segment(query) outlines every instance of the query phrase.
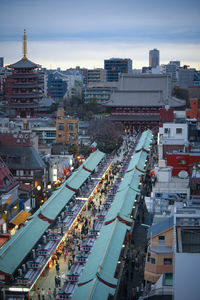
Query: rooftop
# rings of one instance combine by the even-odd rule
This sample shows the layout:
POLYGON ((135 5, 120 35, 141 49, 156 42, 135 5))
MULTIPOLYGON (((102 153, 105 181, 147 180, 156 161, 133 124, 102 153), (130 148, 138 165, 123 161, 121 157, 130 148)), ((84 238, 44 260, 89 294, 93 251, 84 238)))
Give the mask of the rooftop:
POLYGON ((7 66, 8 68, 21 69, 27 69, 25 68, 30 69, 38 68, 42 67, 38 64, 33 63, 33 62, 28 59, 22 59, 13 64, 11 64, 7 66))

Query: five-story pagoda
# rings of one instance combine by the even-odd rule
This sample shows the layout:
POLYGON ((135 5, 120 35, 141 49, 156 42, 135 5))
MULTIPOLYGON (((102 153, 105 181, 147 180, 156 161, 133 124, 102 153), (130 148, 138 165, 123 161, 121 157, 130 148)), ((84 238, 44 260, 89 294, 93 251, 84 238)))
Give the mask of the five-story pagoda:
POLYGON ((9 114, 11 117, 26 118, 36 117, 36 112, 39 105, 39 101, 43 96, 44 78, 43 72, 39 70, 41 66, 32 62, 26 57, 27 51, 27 45, 26 32, 24 29, 23 44, 23 58, 17 62, 13 64, 6 66, 12 70, 12 74, 7 78, 5 85, 5 95, 9 111, 9 114))

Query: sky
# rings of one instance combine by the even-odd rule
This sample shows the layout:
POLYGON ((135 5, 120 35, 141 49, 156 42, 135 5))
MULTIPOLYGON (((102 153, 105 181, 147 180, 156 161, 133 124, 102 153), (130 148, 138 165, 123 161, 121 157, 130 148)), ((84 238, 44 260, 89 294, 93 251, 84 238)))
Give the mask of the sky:
POLYGON ((132 58, 133 70, 149 65, 149 50, 155 48, 160 51, 160 64, 165 64, 172 60, 180 60, 182 65, 188 65, 200 70, 200 0, 76 0, 0 0, 0 57, 4 56, 4 65, 12 64, 22 58, 22 39, 24 28, 27 33, 27 58, 49 69, 59 67, 64 70, 78 66, 88 68, 104 67, 104 59, 114 58, 132 58))

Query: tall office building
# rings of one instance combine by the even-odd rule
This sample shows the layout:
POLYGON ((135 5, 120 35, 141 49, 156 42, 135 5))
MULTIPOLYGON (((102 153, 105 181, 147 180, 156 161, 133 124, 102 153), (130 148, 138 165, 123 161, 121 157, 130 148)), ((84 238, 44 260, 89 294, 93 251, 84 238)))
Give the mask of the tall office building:
POLYGON ((114 81, 118 81, 118 75, 121 73, 132 73, 132 60, 129 58, 122 59, 120 58, 110 58, 112 59, 104 60, 104 68, 106 71, 106 81, 110 82, 114 81))
POLYGON ((155 49, 151 50, 149 52, 149 66, 153 68, 157 68, 155 67, 159 66, 159 50, 155 49))
POLYGON ((2 57, 0 57, 0 68, 4 67, 4 58, 2 57))
POLYGON ((162 65, 163 74, 164 73, 169 74, 171 75, 172 83, 173 87, 175 85, 177 85, 178 76, 178 72, 180 65, 180 61, 170 61, 170 63, 165 65, 162 65))

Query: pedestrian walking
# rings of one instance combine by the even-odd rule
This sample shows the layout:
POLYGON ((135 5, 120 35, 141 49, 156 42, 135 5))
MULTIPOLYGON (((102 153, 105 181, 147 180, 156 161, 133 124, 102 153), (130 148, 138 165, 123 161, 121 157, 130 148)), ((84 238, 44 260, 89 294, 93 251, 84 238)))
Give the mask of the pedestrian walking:
POLYGON ((42 300, 45 300, 45 290, 42 288, 41 292, 42 300))
POLYGON ((61 287, 61 280, 60 276, 57 277, 58 283, 58 287, 61 287))
POLYGON ((55 288, 59 287, 58 286, 58 283, 57 276, 55 276, 55 288))
POLYGON ((36 292, 38 297, 38 300, 42 300, 41 299, 40 291, 39 286, 36 292))
POLYGON ((66 256, 67 258, 66 252, 64 252, 64 262, 66 262, 66 256))
POLYGON ((48 293, 48 300, 51 300, 52 298, 52 292, 50 288, 49 289, 47 295, 48 293))
POLYGON ((59 272, 60 268, 59 263, 56 263, 56 270, 58 276, 59 274, 59 272))
POLYGON ((57 292, 56 288, 54 288, 53 295, 54 299, 56 299, 56 296, 57 292))

